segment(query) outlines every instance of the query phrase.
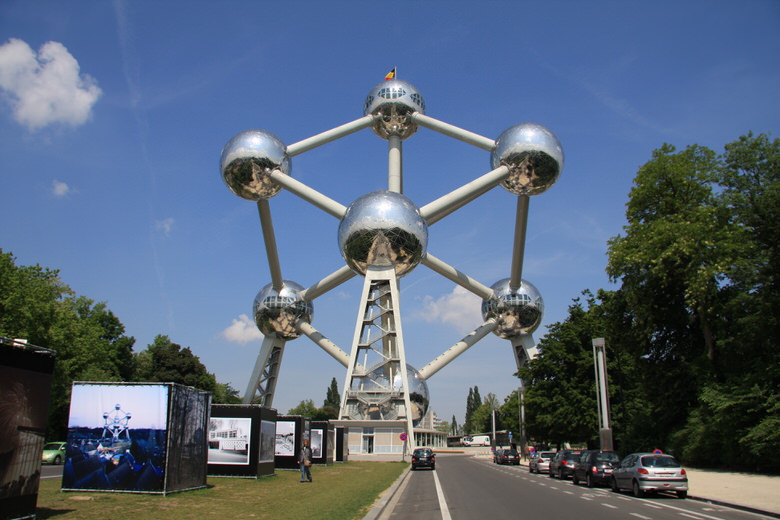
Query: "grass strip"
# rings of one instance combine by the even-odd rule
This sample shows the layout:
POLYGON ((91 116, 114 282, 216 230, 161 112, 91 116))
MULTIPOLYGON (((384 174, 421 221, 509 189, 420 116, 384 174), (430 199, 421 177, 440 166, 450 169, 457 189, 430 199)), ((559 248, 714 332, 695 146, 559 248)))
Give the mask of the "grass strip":
POLYGON ((257 479, 223 478, 209 478, 207 488, 170 494, 166 496, 145 494, 105 492, 60 492, 61 482, 57 479, 41 481, 37 506, 38 519, 75 520, 104 520, 108 518, 138 518, 160 520, 257 519, 281 520, 286 519, 304 520, 308 519, 355 520, 363 517, 381 494, 390 486, 409 464, 401 462, 378 462, 357 461, 312 468, 314 483, 299 483, 299 471, 276 471, 276 475, 257 479))

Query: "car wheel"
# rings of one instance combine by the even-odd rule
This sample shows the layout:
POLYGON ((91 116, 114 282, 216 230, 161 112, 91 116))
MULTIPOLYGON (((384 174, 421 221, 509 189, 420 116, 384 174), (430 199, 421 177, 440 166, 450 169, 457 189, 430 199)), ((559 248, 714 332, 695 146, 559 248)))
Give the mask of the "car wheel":
POLYGON ((574 485, 579 485, 579 480, 575 471, 575 473, 572 474, 572 481, 574 485))
POLYGON ((683 499, 687 498, 687 491, 685 490, 681 490, 676 492, 678 498, 683 499))
POLYGON ((57 455, 54 460, 53 463, 55 465, 60 465, 62 462, 61 456, 57 455))
POLYGON ((620 490, 618 486, 617 481, 614 477, 612 477, 610 482, 611 490, 614 492, 619 492, 620 490))
POLYGON ((413 465, 411 468, 411 471, 415 471, 416 469, 413 465))
POLYGON ((639 486, 638 482, 634 480, 633 485, 633 493, 634 497, 639 498, 643 498, 644 496, 644 492, 639 486))
POLYGON ((435 464, 434 464, 432 465, 431 466, 431 470, 435 470, 435 464))
POLYGON ((564 475, 562 470, 559 470, 558 476, 559 480, 565 480, 566 477, 564 475))
POLYGON ((554 478, 554 473, 552 471, 548 471, 548 477, 550 478, 554 478))
POLYGON ((588 474, 586 477, 586 484, 588 488, 593 488, 594 486, 593 478, 592 478, 591 474, 588 474))

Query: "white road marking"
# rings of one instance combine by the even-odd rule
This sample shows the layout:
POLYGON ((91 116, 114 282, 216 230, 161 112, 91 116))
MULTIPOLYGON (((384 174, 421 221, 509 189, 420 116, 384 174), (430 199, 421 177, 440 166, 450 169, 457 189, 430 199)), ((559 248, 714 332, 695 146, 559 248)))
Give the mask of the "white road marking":
POLYGON ((636 513, 630 513, 631 516, 634 516, 639 518, 642 520, 652 520, 652 518, 636 513))
POLYGON ((695 516, 690 514, 684 513, 680 513, 681 516, 683 516, 694 519, 695 520, 701 520, 701 517, 699 516, 695 516))
POLYGON ((618 509, 618 507, 614 505, 606 503, 602 503, 600 504, 606 507, 614 509, 618 509))
POLYGON ((442 520, 451 520, 451 517, 449 511, 443 492, 437 473, 434 470, 434 479, 440 508, 442 517, 442 520))

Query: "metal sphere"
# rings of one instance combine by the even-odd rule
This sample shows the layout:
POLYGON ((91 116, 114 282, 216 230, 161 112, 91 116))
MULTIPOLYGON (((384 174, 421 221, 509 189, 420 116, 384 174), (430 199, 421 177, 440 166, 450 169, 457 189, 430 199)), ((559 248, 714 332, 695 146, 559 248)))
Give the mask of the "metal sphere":
MULTIPOLYGON (((362 420, 381 420, 385 418, 394 416, 396 412, 390 396, 399 394, 403 386, 400 371, 393 376, 388 373, 388 365, 382 365, 377 368, 366 378, 361 379, 361 388, 358 392, 363 392, 371 396, 370 400, 361 401, 357 408, 362 420)), ((415 427, 427 413, 430 398, 427 384, 415 368, 407 364, 408 389, 411 407, 410 414, 415 427)))
POLYGON ((364 115, 370 115, 382 114, 381 118, 377 119, 372 128, 377 135, 385 139, 392 135, 396 135, 405 140, 416 132, 417 126, 411 119, 410 115, 414 112, 425 113, 425 103, 421 94, 414 86, 407 82, 397 79, 385 80, 373 88, 367 96, 364 106, 364 115))
POLYGON ((256 325, 265 336, 273 336, 287 340, 298 338, 302 334, 295 328, 295 324, 300 318, 310 323, 313 315, 313 306, 311 302, 302 298, 300 293, 303 291, 303 287, 292 281, 284 280, 282 290, 276 291, 270 283, 260 290, 255 298, 253 306, 253 314, 256 325))
POLYGON ((510 168, 510 175, 502 184, 504 188, 516 195, 536 195, 542 193, 551 187, 557 180, 563 168, 564 156, 561 145, 557 137, 546 127, 533 123, 523 123, 512 127, 503 132, 496 141, 496 148, 491 154, 491 165, 493 169, 505 165, 510 168))
POLYGON ((348 266, 358 274, 365 275, 369 266, 394 266, 396 276, 401 277, 408 273, 418 265, 426 253, 428 234, 427 224, 414 203, 402 194, 389 191, 377 191, 362 196, 354 201, 348 208, 338 227, 338 239, 340 251, 348 266))
POLYGON ((498 328, 493 332, 503 339, 509 339, 521 334, 533 333, 541 324, 544 308, 543 300, 537 288, 526 280, 521 280, 520 288, 514 292, 509 285, 510 279, 506 278, 497 282, 492 287, 495 296, 487 300, 483 300, 482 307, 482 315, 485 320, 492 318, 498 320, 498 328))
POLYGON ((280 192, 282 188, 270 179, 269 172, 279 169, 283 173, 289 175, 291 170, 290 159, 286 151, 286 147, 276 136, 269 132, 261 130, 249 130, 240 133, 230 139, 223 149, 221 154, 220 167, 223 180, 230 190, 235 194, 245 199, 254 201, 271 198, 280 192))

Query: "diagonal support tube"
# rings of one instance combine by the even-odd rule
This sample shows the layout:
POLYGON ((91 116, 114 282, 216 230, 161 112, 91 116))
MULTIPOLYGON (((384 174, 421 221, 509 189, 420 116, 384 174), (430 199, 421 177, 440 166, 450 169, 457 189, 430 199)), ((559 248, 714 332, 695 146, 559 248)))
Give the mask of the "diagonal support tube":
POLYGON ((294 326, 297 330, 305 335, 341 364, 345 367, 349 367, 350 357, 348 354, 319 332, 309 323, 300 319, 294 326))
POLYGON ((290 145, 286 148, 288 156, 293 156, 298 155, 315 148, 356 132, 370 126, 379 115, 368 115, 361 118, 324 132, 290 145))
POLYGON ((520 288, 524 255, 529 208, 529 202, 530 198, 527 194, 518 196, 517 204, 515 230, 514 243, 509 286, 512 291, 516 291, 520 288))
POLYGON ((484 285, 439 259, 429 253, 423 258, 422 263, 426 266, 485 300, 490 299, 494 294, 492 289, 484 285))
POLYGON ((476 134, 425 115, 415 111, 411 116, 412 120, 421 126, 431 129, 440 133, 491 152, 495 149, 496 145, 494 140, 476 134))
POLYGON ((271 214, 269 201, 266 199, 259 199, 257 204, 261 225, 271 276, 273 289, 277 291, 281 290, 283 286, 283 279, 279 260, 271 214))
POLYGON ((314 284, 300 293, 300 297, 306 300, 311 301, 325 293, 337 287, 357 275, 347 266, 343 266, 343 267, 314 284))
POLYGON ((290 176, 283 173, 279 170, 273 170, 269 175, 272 180, 286 189, 310 203, 337 218, 342 219, 346 211, 346 207, 290 176))
POLYGON ((424 206, 420 210, 421 214, 429 226, 443 218, 491 189, 497 185, 509 175, 510 171, 507 166, 501 166, 476 179, 424 206))
POLYGON ((419 374, 422 379, 427 380, 434 374, 440 370, 468 349, 497 328, 498 324, 492 317, 460 341, 451 347, 420 370, 419 374))

